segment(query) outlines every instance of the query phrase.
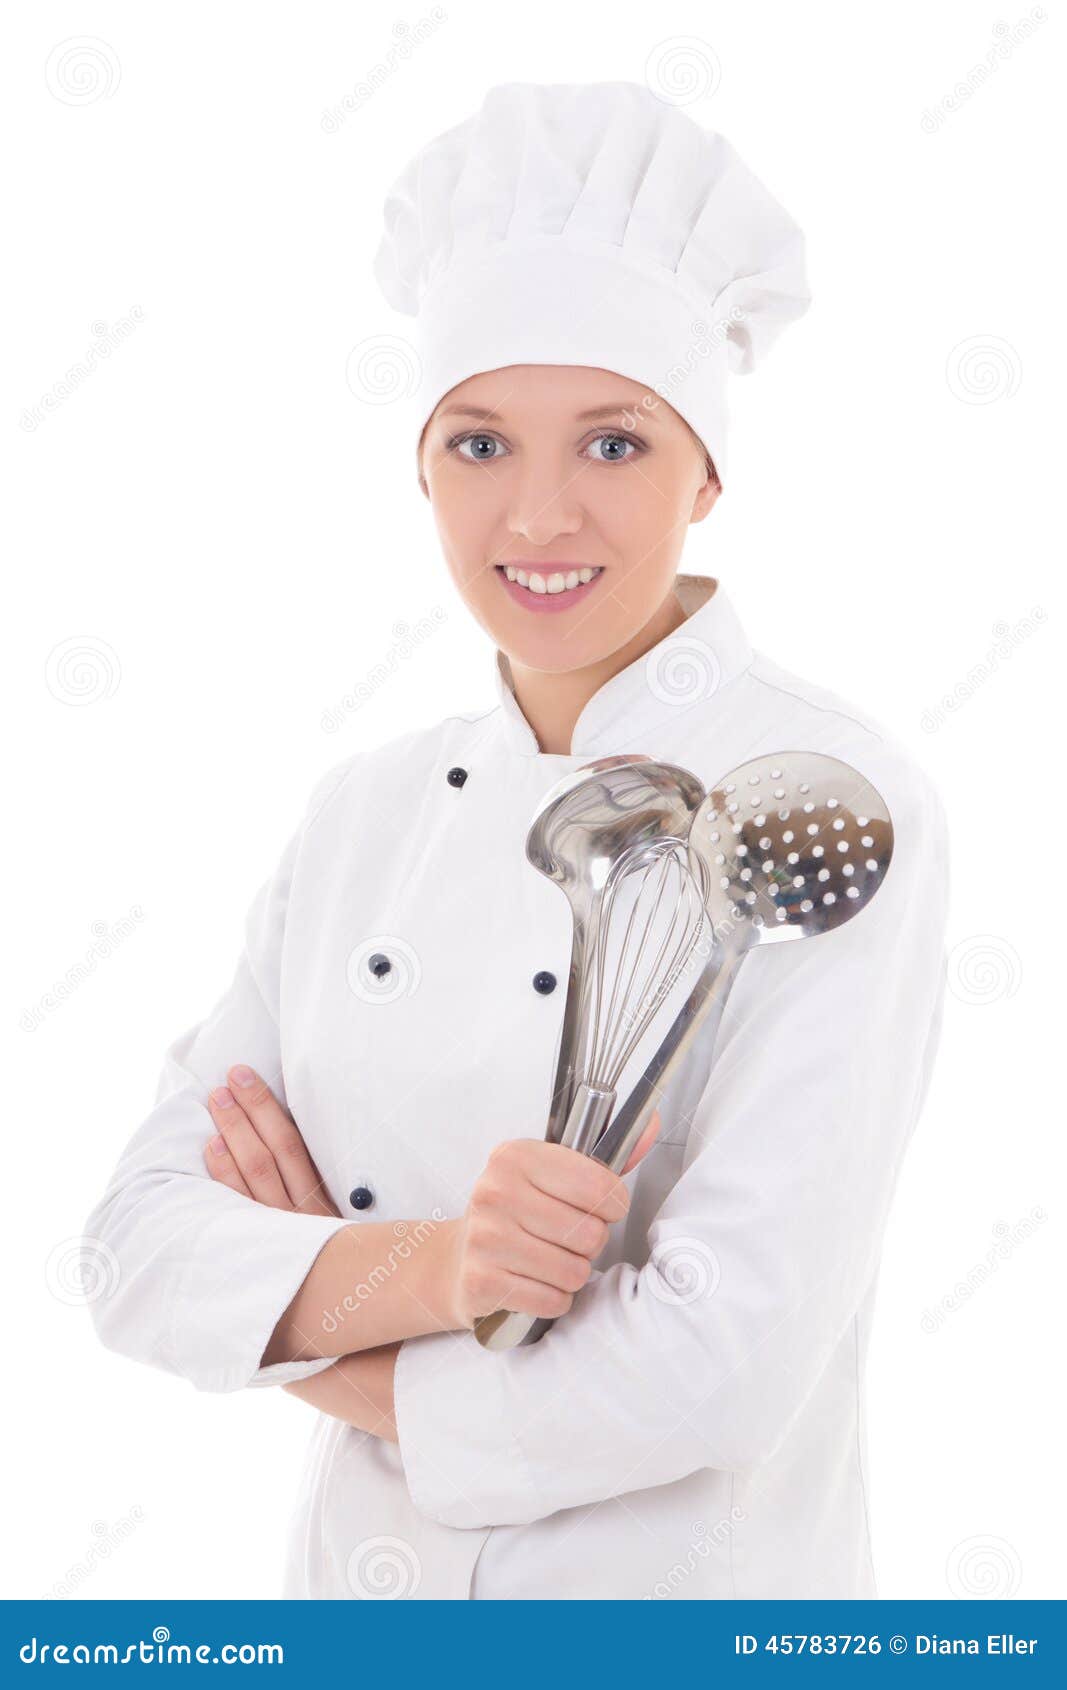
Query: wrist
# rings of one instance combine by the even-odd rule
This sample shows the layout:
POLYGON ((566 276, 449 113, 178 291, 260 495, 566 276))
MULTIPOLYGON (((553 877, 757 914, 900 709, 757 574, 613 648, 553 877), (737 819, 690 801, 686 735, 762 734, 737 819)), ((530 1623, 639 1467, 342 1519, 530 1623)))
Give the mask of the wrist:
POLYGON ((425 1270, 422 1297, 444 1331, 457 1331, 467 1326, 459 1306, 459 1270, 463 1223, 461 1218, 427 1223, 435 1228, 423 1246, 425 1270))

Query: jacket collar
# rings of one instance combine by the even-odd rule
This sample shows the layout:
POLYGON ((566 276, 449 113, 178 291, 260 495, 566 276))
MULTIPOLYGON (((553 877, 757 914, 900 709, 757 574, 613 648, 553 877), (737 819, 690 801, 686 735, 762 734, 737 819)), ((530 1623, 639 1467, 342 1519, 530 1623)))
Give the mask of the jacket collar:
MULTIPOLYGON (((673 589, 687 615, 685 621, 646 653, 610 678, 586 703, 573 729, 570 757, 583 758, 641 750, 645 737, 678 719, 681 714, 707 706, 727 684, 746 669, 754 656, 736 612, 717 578, 679 573, 673 589)), ((495 649, 494 680, 508 742, 520 755, 543 755, 515 696, 510 662, 499 648, 495 649)))

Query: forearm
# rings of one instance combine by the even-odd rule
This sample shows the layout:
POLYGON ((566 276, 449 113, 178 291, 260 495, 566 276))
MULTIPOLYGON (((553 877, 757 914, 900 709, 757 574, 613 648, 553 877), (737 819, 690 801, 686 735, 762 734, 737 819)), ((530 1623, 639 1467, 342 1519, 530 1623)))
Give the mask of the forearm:
POLYGON ((398 1441, 393 1402, 393 1378, 399 1343, 390 1343, 361 1353, 344 1356, 332 1366, 306 1380, 290 1383, 282 1388, 332 1417, 340 1419, 359 1429, 394 1442, 398 1441))
MULTIPOLYGON (((453 1266, 458 1221, 420 1221, 347 1226, 330 1238, 279 1321, 263 1355, 262 1364, 347 1355, 432 1332, 457 1330, 461 1324, 452 1306, 453 1266)), ((316 1378, 327 1379, 334 1370, 325 1370, 316 1378)))

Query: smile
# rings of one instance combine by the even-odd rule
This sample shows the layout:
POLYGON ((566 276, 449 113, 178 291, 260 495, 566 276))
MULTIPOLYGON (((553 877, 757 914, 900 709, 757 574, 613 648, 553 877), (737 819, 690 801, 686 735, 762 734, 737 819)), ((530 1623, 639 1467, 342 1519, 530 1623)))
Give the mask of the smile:
POLYGON ((529 610, 536 612, 556 612, 565 610, 583 600, 593 589, 603 570, 598 567, 584 566, 568 570, 544 571, 530 571, 511 565, 495 565, 495 571, 508 595, 529 610))

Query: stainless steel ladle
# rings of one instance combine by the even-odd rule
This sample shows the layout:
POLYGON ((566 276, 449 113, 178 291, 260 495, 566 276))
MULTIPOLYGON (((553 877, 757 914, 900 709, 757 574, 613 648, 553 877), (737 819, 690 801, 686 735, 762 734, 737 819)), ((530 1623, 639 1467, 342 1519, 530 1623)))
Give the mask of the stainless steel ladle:
POLYGON ((563 1142, 575 1086, 582 982, 587 977, 594 905, 604 887, 612 864, 625 847, 672 837, 686 840, 696 809, 705 797, 702 783, 687 770, 640 755, 598 758, 567 775, 545 795, 532 820, 526 843, 527 858, 536 869, 558 885, 570 902, 573 922, 572 947, 564 1014, 546 1136, 550 1142, 563 1142))

